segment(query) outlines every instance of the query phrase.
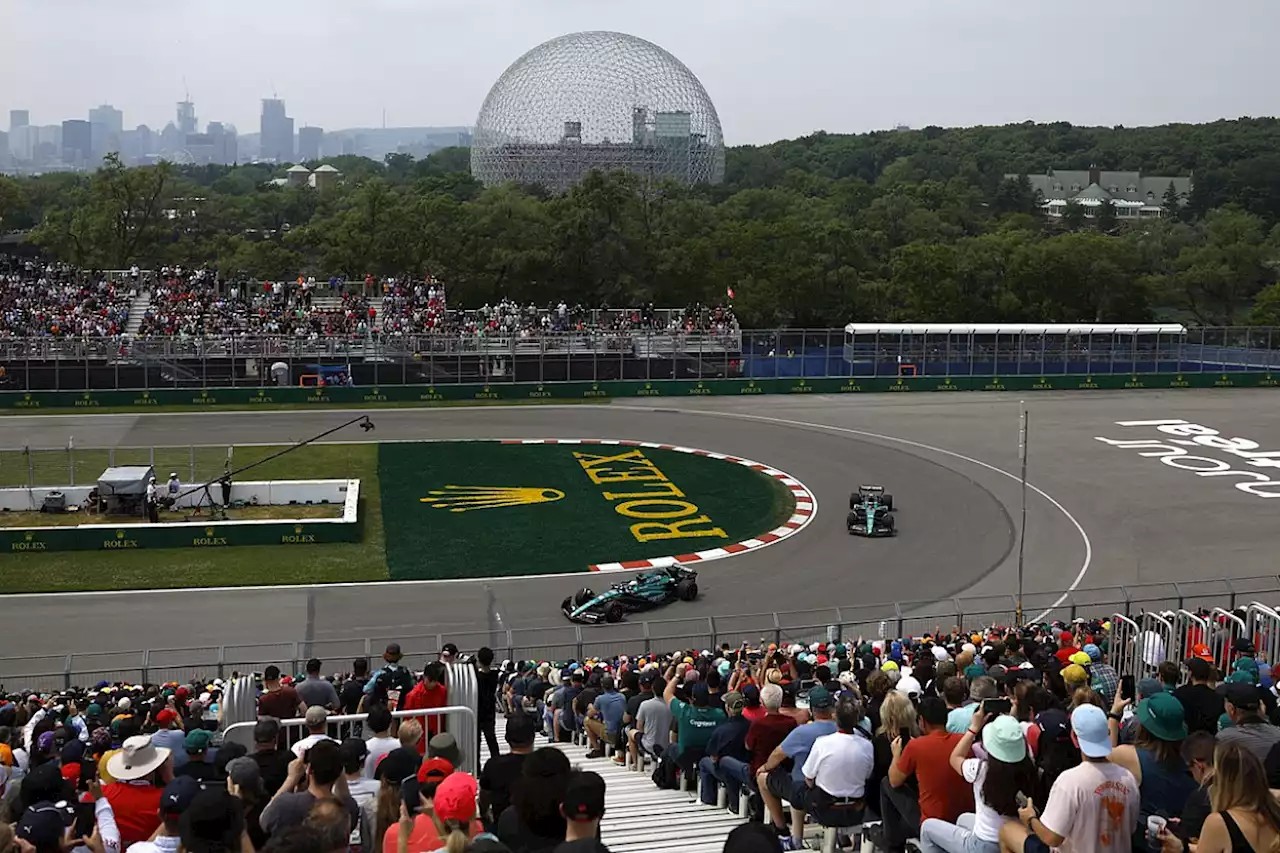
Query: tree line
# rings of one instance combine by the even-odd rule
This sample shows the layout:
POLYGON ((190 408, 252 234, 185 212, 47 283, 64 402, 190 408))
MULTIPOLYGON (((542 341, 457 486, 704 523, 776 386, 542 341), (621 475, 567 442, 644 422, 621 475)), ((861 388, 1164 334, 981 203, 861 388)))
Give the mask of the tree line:
POLYGON ((482 187, 469 175, 467 149, 447 149, 420 160, 394 153, 381 162, 349 156, 326 160, 344 173, 342 184, 329 189, 270 186, 284 166, 157 166, 129 169, 110 156, 96 173, 0 179, 0 231, 21 231, 47 255, 90 268, 215 265, 225 278, 430 273, 448 285, 451 302, 475 305, 508 297, 524 302, 623 306, 725 302, 729 291, 744 326, 838 326, 850 321, 987 322, 1139 322, 1159 319, 1214 324, 1280 324, 1280 120, 1265 118, 1149 128, 1088 128, 1059 123, 814 136, 728 150, 725 183, 710 188, 647 183, 627 174, 593 174, 562 196, 529 186, 482 187), (1123 222, 1108 213, 1087 219, 1074 205, 1063 218, 1044 218, 1027 182, 1003 176, 1092 167, 1194 177, 1190 198, 1165 197, 1165 218, 1123 222))

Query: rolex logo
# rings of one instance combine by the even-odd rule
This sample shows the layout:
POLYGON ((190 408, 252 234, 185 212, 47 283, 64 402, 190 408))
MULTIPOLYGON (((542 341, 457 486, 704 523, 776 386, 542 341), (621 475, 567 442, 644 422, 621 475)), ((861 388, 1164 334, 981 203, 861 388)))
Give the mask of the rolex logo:
POLYGON ((301 534, 303 531, 303 525, 295 525, 294 530, 296 534, 301 534))
POLYGON ((205 527, 205 535, 211 538, 214 534, 214 529, 211 527, 205 527))
POLYGON ((421 498, 420 502, 427 503, 433 508, 446 509, 451 512, 464 512, 472 510, 491 509, 555 502, 563 498, 566 494, 560 490, 545 488, 447 485, 440 490, 432 490, 427 497, 421 498))

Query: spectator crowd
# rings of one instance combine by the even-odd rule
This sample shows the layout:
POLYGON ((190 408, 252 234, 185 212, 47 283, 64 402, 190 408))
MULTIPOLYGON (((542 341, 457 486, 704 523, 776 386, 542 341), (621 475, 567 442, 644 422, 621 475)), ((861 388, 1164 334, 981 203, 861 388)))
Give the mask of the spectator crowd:
POLYGON ((137 295, 139 282, 127 276, 115 278, 101 272, 76 269, 67 265, 13 260, 0 256, 0 338, 80 337, 111 338, 121 335, 128 320, 130 300, 137 295))
POLYGON ((1246 638, 1238 638, 1224 659, 1198 644, 1184 661, 1161 661, 1147 678, 1120 677, 1107 661, 1114 652, 1109 622, 1061 624, 847 643, 771 644, 569 661, 496 661, 490 648, 465 657, 451 643, 417 671, 389 644, 377 670, 357 659, 348 673, 325 678, 323 662, 312 659, 296 677, 270 666, 256 676, 180 684, 133 685, 100 683, 91 689, 10 695, 0 708, 0 849, 40 853, 205 850, 319 851, 576 853, 599 850, 607 782, 591 765, 645 768, 658 788, 694 789, 708 807, 726 806, 747 820, 725 840, 725 851, 794 850, 831 829, 837 846, 953 853, 1068 853, 1268 851, 1280 849, 1280 716, 1269 666, 1246 638), (475 667, 479 737, 461 743, 445 716, 395 717, 392 712, 444 708, 457 665, 475 667), (231 737, 224 726, 244 694, 250 698, 250 737, 231 737), (588 745, 584 764, 575 768, 559 745, 574 739, 588 745), (355 724, 330 718, 339 713, 368 715, 355 724), (297 718, 305 731, 286 732, 280 721, 297 718))
POLYGON ((739 329, 731 307, 694 305, 680 311, 656 311, 652 305, 633 309, 587 308, 556 300, 543 307, 520 304, 507 298, 472 309, 448 308, 445 285, 432 277, 366 277, 363 282, 298 276, 295 280, 258 281, 245 276, 227 278, 208 268, 163 267, 154 273, 133 269, 110 274, 57 264, 0 258, 0 337, 84 337, 124 339, 132 299, 149 291, 150 301, 135 332, 138 339, 277 336, 311 340, 334 338, 392 340, 408 336, 489 337, 533 338, 546 333, 624 333, 639 330, 658 332, 728 334, 739 329))

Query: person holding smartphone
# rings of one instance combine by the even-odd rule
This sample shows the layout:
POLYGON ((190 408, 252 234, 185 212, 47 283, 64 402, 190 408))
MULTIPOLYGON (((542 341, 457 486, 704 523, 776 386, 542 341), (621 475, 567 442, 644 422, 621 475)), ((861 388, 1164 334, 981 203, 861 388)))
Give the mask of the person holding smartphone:
POLYGON ((973 787, 975 812, 960 815, 954 824, 935 818, 927 818, 921 825, 919 842, 922 853, 1000 853, 999 832, 1005 821, 1018 819, 1018 794, 1025 796, 1033 791, 1036 775, 1022 728, 1016 719, 996 707, 1009 700, 988 700, 972 716, 970 724, 953 749, 950 758, 950 766, 973 787), (980 735, 985 758, 973 757, 973 745, 980 735))

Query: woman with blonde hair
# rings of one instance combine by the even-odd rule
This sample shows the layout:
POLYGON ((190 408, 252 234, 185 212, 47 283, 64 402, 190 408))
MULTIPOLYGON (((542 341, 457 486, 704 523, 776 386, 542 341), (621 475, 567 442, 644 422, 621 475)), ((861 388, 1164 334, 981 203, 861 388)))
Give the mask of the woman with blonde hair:
MULTIPOLYGON (((879 724, 874 733, 872 740, 874 758, 873 769, 865 787, 868 792, 879 792, 881 780, 887 775, 893 759, 891 743, 905 731, 911 737, 920 736, 920 731, 917 710, 907 695, 893 690, 885 695, 879 709, 879 724)), ((879 801, 877 795, 867 797, 867 808, 878 814, 879 801)))
MULTIPOLYGON (((1253 754, 1233 744, 1219 744, 1215 751, 1211 805, 1214 812, 1205 819, 1198 843, 1189 846, 1194 853, 1280 853, 1280 802, 1271 794, 1262 762, 1253 754)), ((1188 847, 1166 828, 1157 836, 1162 848, 1167 853, 1179 853, 1188 847)))

